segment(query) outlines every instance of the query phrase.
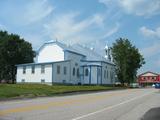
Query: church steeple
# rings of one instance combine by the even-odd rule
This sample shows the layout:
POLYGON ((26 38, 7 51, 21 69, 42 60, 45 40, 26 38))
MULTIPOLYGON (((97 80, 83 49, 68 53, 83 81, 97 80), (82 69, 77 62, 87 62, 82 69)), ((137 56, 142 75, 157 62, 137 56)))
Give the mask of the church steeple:
POLYGON ((105 58, 110 61, 111 61, 112 57, 111 59, 111 49, 112 48, 108 47, 107 43, 104 49, 105 51, 105 58))

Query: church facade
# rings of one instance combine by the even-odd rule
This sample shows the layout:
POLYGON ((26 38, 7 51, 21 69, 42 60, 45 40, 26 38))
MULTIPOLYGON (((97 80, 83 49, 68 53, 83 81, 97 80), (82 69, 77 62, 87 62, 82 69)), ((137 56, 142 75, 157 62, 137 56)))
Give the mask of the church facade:
POLYGON ((51 41, 44 43, 37 52, 35 62, 33 63, 23 64, 17 65, 17 74, 16 79, 17 83, 36 83, 53 84, 57 83, 64 84, 93 84, 97 85, 108 84, 114 84, 115 82, 115 64, 112 62, 109 50, 107 46, 104 50, 106 51, 106 57, 104 57, 95 52, 94 50, 90 49, 78 44, 70 46, 68 46, 58 41, 51 41))

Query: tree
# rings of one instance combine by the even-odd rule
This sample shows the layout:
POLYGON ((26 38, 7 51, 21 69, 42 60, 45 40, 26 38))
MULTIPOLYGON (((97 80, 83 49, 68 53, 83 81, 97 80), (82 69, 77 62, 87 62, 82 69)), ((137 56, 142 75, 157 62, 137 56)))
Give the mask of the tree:
POLYGON ((8 34, 8 32, 4 31, 0 31, 0 80, 4 80, 8 81, 12 80, 12 84, 13 83, 15 82, 16 70, 16 64, 28 63, 33 62, 33 59, 35 55, 35 53, 32 49, 32 45, 28 42, 21 38, 17 35, 13 34, 8 34))
POLYGON ((114 44, 113 42, 113 47, 111 48, 112 50, 112 54, 114 62, 116 65, 116 71, 118 79, 119 79, 122 84, 126 83, 130 84, 128 83, 134 82, 137 72, 138 69, 144 64, 145 64, 145 62, 143 56, 140 54, 138 49, 134 46, 133 46, 129 40, 124 38, 119 38, 119 40, 118 38, 114 44))

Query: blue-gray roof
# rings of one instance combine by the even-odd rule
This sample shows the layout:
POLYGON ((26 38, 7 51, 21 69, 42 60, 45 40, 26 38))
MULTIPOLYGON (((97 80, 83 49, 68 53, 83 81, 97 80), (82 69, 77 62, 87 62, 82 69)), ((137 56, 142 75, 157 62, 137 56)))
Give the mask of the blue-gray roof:
POLYGON ((87 61, 102 61, 106 62, 110 64, 114 64, 114 63, 108 60, 103 56, 99 54, 94 50, 92 50, 79 44, 75 44, 71 46, 69 45, 64 44, 58 41, 56 41, 50 40, 52 41, 49 41, 45 43, 39 48, 38 52, 42 49, 43 49, 44 46, 48 44, 56 44, 61 47, 64 51, 69 51, 80 55, 85 56, 87 61))
POLYGON ((80 55, 85 56, 84 54, 78 52, 76 49, 72 48, 72 46, 64 44, 56 40, 57 41, 50 40, 52 41, 49 41, 45 43, 38 49, 37 54, 47 45, 50 44, 56 44, 60 47, 65 51, 69 51, 80 55))
POLYGON ((30 63, 20 64, 16 65, 17 67, 22 66, 26 66, 39 65, 44 65, 58 63, 65 62, 69 62, 71 60, 64 60, 66 61, 61 61, 49 62, 36 63, 30 63))
POLYGON ((73 47, 73 48, 77 50, 77 52, 78 52, 85 55, 87 59, 85 60, 90 61, 102 61, 112 64, 114 63, 108 60, 103 56, 99 54, 94 50, 92 50, 79 44, 75 44, 71 46, 73 47))

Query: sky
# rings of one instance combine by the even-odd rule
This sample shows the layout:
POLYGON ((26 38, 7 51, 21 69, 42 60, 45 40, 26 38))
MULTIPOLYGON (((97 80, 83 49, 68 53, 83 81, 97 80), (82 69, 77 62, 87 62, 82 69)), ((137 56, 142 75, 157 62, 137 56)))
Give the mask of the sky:
POLYGON ((0 29, 8 31, 10 33, 18 34, 27 41, 31 42, 35 51, 45 42, 51 40, 58 40, 64 43, 73 45, 77 43, 91 47, 93 47, 98 51, 103 51, 106 44, 110 46, 115 42, 115 40, 121 37, 124 38, 128 38, 134 46, 135 46, 139 49, 140 53, 144 56, 146 63, 137 73, 141 73, 146 71, 150 71, 160 73, 160 0, 0 0, 0 29))

